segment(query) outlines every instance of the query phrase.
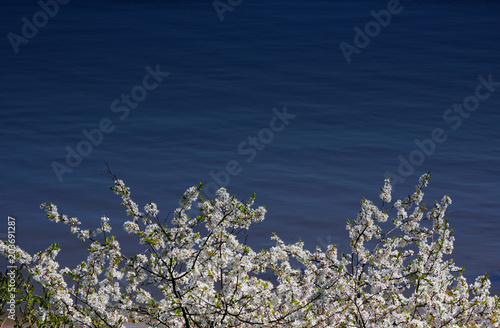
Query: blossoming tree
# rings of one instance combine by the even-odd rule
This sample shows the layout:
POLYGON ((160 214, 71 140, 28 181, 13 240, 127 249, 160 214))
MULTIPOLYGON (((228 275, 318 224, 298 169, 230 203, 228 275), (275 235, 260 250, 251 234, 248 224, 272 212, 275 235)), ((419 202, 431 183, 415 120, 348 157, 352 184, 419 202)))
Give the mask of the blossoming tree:
POLYGON ((121 197, 129 218, 122 226, 146 251, 133 255, 124 254, 117 239, 111 233, 111 219, 101 217, 101 225, 94 231, 80 229, 80 220, 60 214, 55 204, 41 204, 50 220, 69 225, 73 234, 89 245, 89 256, 73 269, 60 268, 56 258, 59 248, 57 243, 33 256, 16 246, 12 248, 7 242, 0 242, 0 251, 6 255, 13 248, 16 259, 43 288, 45 300, 35 309, 40 327, 65 317, 67 325, 75 327, 123 327, 126 321, 154 327, 499 327, 499 297, 489 295, 490 282, 485 274, 469 285, 451 259, 445 259, 452 252, 454 238, 444 214, 452 200, 446 195, 429 210, 422 202, 430 174, 423 174, 413 194, 392 204, 390 178, 386 179, 380 195, 382 208, 363 198, 357 218, 346 225, 352 243, 350 254, 338 254, 334 245, 311 252, 300 242, 287 245, 276 235, 271 236, 277 246, 257 253, 247 245, 239 232, 250 228, 251 224, 264 220, 266 211, 264 207, 253 208, 254 195, 246 202, 238 201, 223 188, 218 191, 216 199, 200 199, 198 203, 199 214, 191 218, 188 213, 198 198, 203 185, 189 188, 182 197, 169 226, 161 222, 156 204, 148 203, 142 213, 124 182, 109 172, 114 181, 113 191, 121 197), (272 279, 265 279, 265 273, 273 273, 272 279))

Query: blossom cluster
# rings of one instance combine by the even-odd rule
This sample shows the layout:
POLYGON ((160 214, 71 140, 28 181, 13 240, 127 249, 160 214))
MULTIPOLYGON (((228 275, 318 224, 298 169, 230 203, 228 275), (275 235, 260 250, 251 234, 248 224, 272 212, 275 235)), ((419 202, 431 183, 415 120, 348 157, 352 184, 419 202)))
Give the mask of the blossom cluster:
MULTIPOLYGON (((422 202, 430 174, 421 177, 413 194, 392 204, 390 178, 386 179, 380 195, 382 208, 363 198, 357 218, 347 223, 351 249, 350 254, 340 254, 334 245, 312 251, 305 249, 302 241, 287 245, 275 234, 271 237, 276 243, 275 247, 257 252, 246 244, 245 232, 254 223, 264 220, 266 212, 264 207, 254 207, 255 194, 246 203, 238 200, 223 188, 219 189, 215 200, 198 198, 203 185, 190 187, 182 197, 169 225, 161 221, 156 203, 146 204, 142 213, 123 181, 114 177, 113 192, 120 196, 128 216, 122 227, 139 245, 140 252, 134 255, 124 254, 117 238, 111 234, 111 218, 102 217, 100 226, 93 231, 80 229, 78 219, 61 214, 54 204, 41 204, 50 220, 70 225, 71 233, 88 244, 88 257, 74 268, 60 268, 56 258, 60 246, 55 244, 33 256, 16 246, 15 255, 17 261, 25 266, 33 279, 42 285, 51 304, 58 306, 39 306, 37 315, 48 322, 53 316, 66 317, 73 327, 124 327, 126 322, 140 323, 148 327, 422 327, 499 327, 500 298, 489 294, 490 282, 485 274, 471 284, 467 282, 461 271, 449 257, 453 249, 454 238, 444 215, 452 200, 446 195, 429 210, 422 202), (198 214, 191 218, 193 204, 198 201, 198 214)), ((0 251, 5 255, 9 243, 0 241, 0 251)))

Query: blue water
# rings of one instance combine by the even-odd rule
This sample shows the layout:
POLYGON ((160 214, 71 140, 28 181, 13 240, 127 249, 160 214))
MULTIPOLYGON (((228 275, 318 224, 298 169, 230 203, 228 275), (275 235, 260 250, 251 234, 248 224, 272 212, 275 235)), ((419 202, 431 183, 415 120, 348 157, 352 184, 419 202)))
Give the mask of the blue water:
MULTIPOLYGON (((387 9, 386 1, 244 1, 220 20, 210 1, 103 1, 70 1, 15 53, 6 35, 11 32, 22 35, 22 16, 30 18, 41 9, 35 1, 5 4, 0 29, 3 40, 0 47, 1 147, 0 213, 6 229, 8 214, 17 220, 17 243, 33 253, 57 241, 64 247, 59 259, 67 266, 80 261, 87 248, 69 234, 67 227, 47 222, 39 206, 42 202, 55 202, 63 213, 80 218, 84 227, 94 228, 102 214, 109 216, 118 236, 126 216, 118 198, 107 189, 112 183, 102 171, 107 160, 113 172, 128 184, 137 203, 157 202, 163 216, 174 210, 184 189, 201 181, 215 183, 210 173, 224 175, 228 163, 238 162, 239 174, 231 176, 226 188, 242 200, 256 192, 258 205, 267 205, 267 220, 249 230, 249 243, 257 249, 272 245, 269 236, 274 231, 288 243, 301 237, 309 249, 334 242, 343 251, 349 250, 345 221, 356 217, 362 196, 377 201, 379 188, 388 172, 399 177, 394 196, 404 197, 412 192, 419 176, 430 169, 432 177, 425 201, 429 204, 447 194, 454 200, 448 216, 456 238, 454 257, 469 279, 489 271, 495 293, 500 291, 499 237, 500 155, 500 87, 496 86, 457 127, 457 113, 450 114, 448 123, 442 115, 475 93, 480 77, 500 82, 499 3, 463 1, 458 4, 404 1, 389 22, 348 64, 339 46, 342 41, 354 45, 355 27, 363 28, 374 19, 369 12, 387 9), (55 161, 66 166, 67 146, 75 150, 85 138, 81 130, 91 131, 107 118, 115 128, 75 167, 58 178, 52 166, 55 161), (146 67, 170 73, 125 118, 122 111, 112 112, 112 102, 141 84, 147 73, 146 67), (446 139, 415 165, 412 172, 399 170, 400 158, 408 161, 411 153, 419 149, 413 141, 430 139, 434 129, 442 129, 446 139), (290 115, 296 115, 282 131, 268 135, 270 120, 285 107, 290 115), (248 137, 260 135, 270 143, 259 142, 259 150, 248 144, 248 137)), ((123 245, 127 251, 133 251, 133 246, 123 245)))

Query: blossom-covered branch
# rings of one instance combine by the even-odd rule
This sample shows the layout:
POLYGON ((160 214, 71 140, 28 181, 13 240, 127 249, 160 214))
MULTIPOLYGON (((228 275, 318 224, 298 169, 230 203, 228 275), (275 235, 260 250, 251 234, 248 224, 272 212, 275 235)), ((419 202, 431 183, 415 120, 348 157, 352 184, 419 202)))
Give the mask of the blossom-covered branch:
MULTIPOLYGON (((43 286, 50 304, 61 304, 55 309, 43 305, 36 310, 44 325, 64 316, 74 327, 124 327, 125 321, 139 323, 151 327, 467 327, 498 327, 499 297, 489 295, 490 282, 485 274, 469 285, 462 275, 463 270, 446 257, 452 253, 454 238, 444 215, 452 200, 446 195, 429 210, 421 203, 431 174, 423 174, 413 194, 392 204, 392 190, 389 177, 381 189, 382 208, 363 198, 358 216, 346 224, 352 246, 350 254, 338 254, 335 245, 309 252, 301 241, 287 245, 276 235, 271 236, 277 245, 256 253, 239 234, 265 218, 265 207, 254 207, 254 195, 246 202, 241 202, 221 187, 215 199, 198 199, 203 185, 190 187, 183 195, 169 225, 160 220, 156 203, 145 204, 143 213, 132 199, 130 189, 119 179, 108 171, 114 182, 112 191, 120 196, 129 218, 122 226, 138 244, 138 254, 123 255, 119 240, 111 234, 113 219, 104 216, 96 230, 82 230, 78 219, 61 214, 55 204, 41 204, 50 220, 69 225, 72 234, 88 244, 89 256, 74 268, 60 268, 56 258, 60 246, 55 244, 33 256, 16 246, 15 259, 25 266, 32 278, 43 286), (195 216, 189 216, 196 201, 199 213, 195 216), (265 279, 263 273, 274 273, 273 278, 265 279)), ((8 242, 0 242, 0 252, 7 254, 8 242)))

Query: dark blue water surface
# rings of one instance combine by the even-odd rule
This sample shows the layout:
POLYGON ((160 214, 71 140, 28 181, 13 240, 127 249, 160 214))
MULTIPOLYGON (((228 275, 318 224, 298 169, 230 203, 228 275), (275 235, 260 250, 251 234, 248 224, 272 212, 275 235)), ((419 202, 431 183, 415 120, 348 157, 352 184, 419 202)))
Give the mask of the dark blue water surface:
MULTIPOLYGON (((224 13, 221 21, 211 1, 82 1, 72 0, 44 23, 37 1, 8 2, 2 10, 0 55, 1 213, 3 239, 8 215, 17 218, 17 243, 33 253, 57 241, 63 245, 60 261, 66 266, 81 261, 87 247, 70 235, 67 227, 48 222, 39 207, 42 202, 55 202, 63 213, 80 218, 84 227, 94 228, 103 214, 109 216, 118 236, 126 216, 118 197, 107 189, 113 183, 102 171, 107 160, 113 172, 130 185, 133 197, 141 206, 154 200, 164 216, 177 207, 177 201, 186 188, 204 181, 215 187, 217 180, 240 199, 247 199, 255 191, 258 205, 267 205, 267 220, 249 230, 249 243, 258 249, 272 245, 269 236, 274 231, 288 243, 302 238, 309 249, 334 242, 343 252, 349 250, 345 219, 356 217, 362 196, 376 201, 385 176, 391 174, 396 182, 394 196, 403 197, 412 192, 419 176, 430 169, 432 176, 425 201, 429 204, 448 193, 453 201, 448 216, 456 238, 454 257, 469 279, 488 271, 496 293, 500 291, 500 214, 500 84, 500 5, 488 2, 463 1, 442 3, 403 1, 378 30, 370 11, 387 10, 388 1, 246 1, 224 13), (22 36, 25 21, 33 22, 33 15, 40 20, 37 34, 13 47, 8 34, 22 36), (102 122, 112 125, 91 150, 84 147, 86 138, 82 130, 93 131, 102 122), (370 40, 356 38, 360 47, 346 60, 339 44, 355 46, 355 27, 363 29, 372 27, 370 40), (146 81, 152 90, 140 93, 148 68, 170 74, 146 81), (126 107, 119 99, 132 91, 143 100, 126 107), (66 159, 69 150, 88 152, 77 166, 75 158, 66 159), (272 117, 285 108, 291 117, 287 125, 272 117), (239 165, 228 182, 226 165, 239 165), (56 174, 53 166, 66 166, 73 171, 56 174), (425 155, 415 143, 416 138, 427 147, 425 155), (487 89, 479 79, 495 81, 487 89), (249 143, 255 135, 258 144, 249 143)), ((133 251, 133 246, 126 244, 125 251, 133 251)))

